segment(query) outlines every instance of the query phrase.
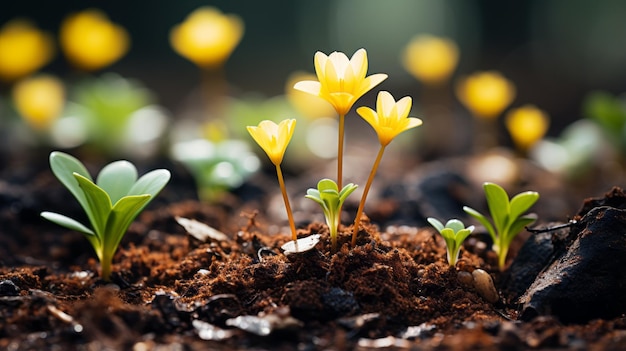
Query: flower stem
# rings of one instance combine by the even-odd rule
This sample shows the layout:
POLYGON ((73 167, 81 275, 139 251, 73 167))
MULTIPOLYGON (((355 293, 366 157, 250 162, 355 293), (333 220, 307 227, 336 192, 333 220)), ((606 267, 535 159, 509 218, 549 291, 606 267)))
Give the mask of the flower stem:
POLYGON ((353 248, 356 244, 357 236, 359 229, 361 218, 364 208, 365 203, 367 196, 375 175, 379 166, 381 160, 386 146, 382 144, 369 176, 360 201, 355 220, 353 228, 353 232, 351 245, 353 248))
POLYGON ((337 155, 338 159, 337 176, 337 184, 339 189, 342 189, 342 173, 343 155, 344 133, 345 118, 345 114, 339 115, 338 142, 338 150, 337 155))
POLYGON ((279 163, 276 167, 277 175, 282 194, 284 200, 287 213, 292 234, 292 240, 297 240, 296 230, 292 212, 290 205, 283 178, 283 176, 279 163))

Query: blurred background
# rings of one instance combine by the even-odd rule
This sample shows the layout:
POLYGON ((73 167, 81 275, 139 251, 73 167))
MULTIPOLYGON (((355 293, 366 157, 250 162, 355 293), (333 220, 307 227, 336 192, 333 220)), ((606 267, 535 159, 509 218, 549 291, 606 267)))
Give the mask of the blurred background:
MULTIPOLYGON (((579 168, 610 169, 612 179, 621 179, 626 147, 626 109, 623 96, 626 89, 626 2, 618 0, 585 1, 541 0, 517 2, 465 0, 397 0, 390 2, 367 0, 275 1, 182 1, 157 3, 142 1, 11 1, 2 5, 0 27, 22 18, 53 39, 48 58, 29 71, 0 80, 0 127, 4 150, 32 147, 71 149, 92 143, 111 157, 145 157, 161 152, 188 164, 193 173, 215 173, 215 165, 229 163, 221 178, 232 178, 232 168, 245 179, 267 161, 254 144, 230 156, 225 150, 240 150, 232 145, 201 155, 190 156, 201 144, 175 146, 181 142, 201 138, 213 143, 212 150, 226 140, 250 140, 243 126, 256 124, 263 119, 281 120, 307 113, 289 104, 294 72, 314 74, 313 57, 316 51, 341 51, 350 57, 358 48, 366 48, 369 61, 368 74, 385 73, 390 77, 356 104, 374 107, 377 89, 388 90, 398 99, 409 94, 414 100, 412 115, 424 119, 424 130, 397 142, 399 150, 423 160, 464 155, 482 150, 476 141, 486 122, 497 137, 488 147, 501 145, 569 179, 578 177, 579 168), (237 17, 242 26, 240 36, 218 64, 202 64, 178 50, 172 40, 173 29, 189 19, 194 11, 208 6, 222 15, 237 17), (71 15, 95 8, 110 22, 126 30, 126 47, 105 49, 107 53, 120 49, 120 54, 94 66, 74 60, 60 38, 61 28, 71 15), (57 115, 40 117, 51 121, 38 126, 26 117, 26 123, 20 122, 16 88, 21 80, 44 72, 63 82, 65 103, 57 115), (496 73, 510 89, 500 107, 484 117, 473 101, 466 79, 480 72, 496 73), (451 43, 452 51, 417 54, 435 58, 425 65, 451 61, 450 68, 435 80, 420 74, 407 57, 409 43, 424 34, 451 43), (92 121, 101 136, 90 135, 88 123, 76 129, 78 115, 104 116, 100 111, 131 116, 121 129, 92 121), (517 108, 530 106, 540 122, 510 122, 503 117, 517 108), (93 101, 102 92, 129 105, 127 110, 93 101), (127 141, 110 137, 122 133, 152 146, 140 147, 127 141), (235 162, 251 152, 260 158, 238 166, 235 162), (593 162, 598 154, 607 155, 612 155, 598 166, 593 162), (594 121, 575 128, 567 129, 581 120, 594 121), (533 134, 530 141, 513 140, 533 134), (125 144, 121 149, 106 143, 125 144), (21 123, 36 131, 30 134, 21 123)), ((332 150, 323 150, 333 139, 319 139, 335 126, 312 121, 315 117, 298 127, 319 130, 313 146, 292 145, 287 157, 296 171, 310 167, 312 160, 334 158, 332 150)), ((361 120, 349 117, 346 123, 356 146, 360 137, 371 139, 362 144, 375 143, 374 134, 355 133, 369 127, 361 120)), ((308 107, 312 115, 322 108, 308 107)), ((223 187, 237 187, 237 181, 223 187)))
MULTIPOLYGON (((580 117, 580 106, 583 98, 591 89, 602 89, 617 93, 626 92, 626 19, 626 3, 619 0, 603 0, 590 3, 583 0, 543 0, 506 3, 497 1, 457 0, 444 1, 432 0, 399 0, 389 3, 373 0, 269 1, 193 1, 187 0, 157 4, 143 1, 53 1, 6 1, 0 14, 0 25, 19 17, 31 20, 41 29, 56 35, 63 20, 71 13, 91 8, 101 9, 115 22, 125 27, 131 38, 131 45, 127 54, 105 70, 139 79, 156 92, 160 103, 169 109, 176 110, 185 98, 199 83, 196 67, 173 51, 168 41, 170 29, 198 7, 209 5, 239 16, 245 24, 245 34, 225 66, 229 83, 239 91, 258 91, 270 97, 282 93, 287 76, 297 70, 313 71, 313 54, 318 50, 327 53, 337 50, 351 55, 357 48, 366 47, 370 61, 370 72, 386 72, 390 77, 383 86, 399 96, 419 93, 419 84, 402 68, 400 53, 412 37, 419 33, 428 33, 453 39, 460 47, 460 60, 456 75, 468 74, 478 70, 499 70, 518 86, 517 102, 532 102, 547 111, 552 118, 551 133, 557 132, 566 124, 580 117)), ((62 53, 57 52, 54 58, 43 70, 64 76, 72 71, 62 53)))

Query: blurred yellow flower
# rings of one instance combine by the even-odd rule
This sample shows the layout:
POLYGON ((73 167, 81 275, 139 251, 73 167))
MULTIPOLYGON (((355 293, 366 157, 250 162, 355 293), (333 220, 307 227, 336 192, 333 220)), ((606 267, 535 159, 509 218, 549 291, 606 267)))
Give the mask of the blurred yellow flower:
POLYGON ((335 111, 332 105, 328 104, 328 102, 318 96, 312 95, 296 89, 293 87, 297 82, 305 80, 313 80, 317 78, 314 74, 299 72, 295 72, 288 79, 285 88, 287 99, 301 115, 313 119, 334 116, 335 111))
POLYGON ((60 41, 61 47, 69 61, 78 68, 89 71, 93 71, 98 70, 110 65, 121 58, 128 51, 130 43, 130 39, 126 30, 122 27, 110 21, 108 17, 102 11, 95 9, 89 9, 66 17, 61 26, 60 31, 60 41))
POLYGON ((194 11, 180 24, 171 29, 170 36, 170 43, 176 52, 199 66, 205 68, 215 67, 221 65, 231 54, 242 38, 244 30, 244 24, 240 17, 235 15, 225 15, 216 8, 206 6, 198 8, 194 11))
POLYGON ((35 129, 40 131, 47 130, 60 115, 65 105, 65 90, 62 83, 58 78, 48 75, 41 75, 39 76, 27 78, 15 84, 12 93, 13 101, 16 109, 26 122, 35 129))
POLYGON ((28 75, 36 71, 48 63, 52 58, 54 54, 54 48, 53 39, 51 35, 40 30, 31 23, 24 20, 12 20, 4 25, 0 30, 0 78, 7 81, 12 81, 28 75))
POLYGON ((408 96, 402 98, 396 102, 391 94, 386 91, 380 91, 377 98, 377 110, 375 111, 368 107, 359 107, 356 112, 375 129, 382 146, 386 146, 399 134, 407 130, 422 125, 422 120, 418 118, 408 116, 410 112, 412 104, 412 99, 408 96))
POLYGON ((367 54, 365 49, 359 49, 354 54, 350 60, 343 52, 334 52, 327 56, 323 53, 318 51, 315 55, 314 61, 317 77, 319 81, 307 80, 296 83, 294 88, 313 95, 319 96, 331 103, 340 116, 345 116, 352 106, 360 97, 387 78, 387 74, 374 74, 366 77, 368 66, 367 54))
POLYGON ((247 126, 247 130, 260 147, 265 151, 273 164, 277 166, 280 165, 283 159, 285 151, 294 133, 296 121, 295 119, 287 119, 280 122, 278 125, 272 121, 266 120, 260 122, 258 126, 247 126))
POLYGON ((402 59, 405 69, 417 79, 426 84, 439 84, 447 81, 457 65, 459 57, 459 49, 455 42, 449 39, 428 35, 418 35, 409 42, 404 51, 402 59))
POLYGON ((459 99, 472 113, 476 117, 490 119, 497 118, 508 105, 514 100, 516 93, 516 89, 512 82, 508 80, 498 72, 492 71, 486 72, 478 72, 460 80, 456 88, 456 92, 459 99))
POLYGON ((521 150, 526 151, 544 136, 547 131, 549 124, 549 118, 546 112, 533 105, 525 105, 521 107, 510 111, 506 114, 505 124, 516 146, 521 150))

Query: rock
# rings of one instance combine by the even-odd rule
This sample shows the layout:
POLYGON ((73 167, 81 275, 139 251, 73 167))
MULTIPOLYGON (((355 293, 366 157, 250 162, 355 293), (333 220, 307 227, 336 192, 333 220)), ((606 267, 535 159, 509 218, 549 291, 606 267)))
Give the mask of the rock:
POLYGON ((626 296, 626 272, 623 268, 626 264, 626 210, 605 206, 590 209, 579 222, 570 227, 570 235, 563 243, 567 244, 564 251, 556 247, 554 257, 518 301, 522 304, 522 320, 529 320, 538 315, 555 315, 563 322, 584 322, 597 318, 609 319, 626 313, 626 300, 622 297, 626 296))
POLYGON ((476 269, 472 272, 472 276, 474 281, 474 287, 481 297, 482 297, 487 301, 491 303, 495 303, 499 300, 499 296, 492 279, 490 275, 485 271, 481 269, 476 269))

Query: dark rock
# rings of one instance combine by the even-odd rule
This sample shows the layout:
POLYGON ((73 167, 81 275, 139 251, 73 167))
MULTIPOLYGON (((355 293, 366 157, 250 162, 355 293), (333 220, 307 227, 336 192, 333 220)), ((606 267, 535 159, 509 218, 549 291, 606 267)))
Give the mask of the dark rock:
POLYGON ((555 315, 563 322, 584 322, 597 318, 610 319, 626 312, 626 301, 623 297, 626 293, 626 272, 623 268, 626 264, 626 210, 604 206, 591 209, 577 224, 572 226, 568 239, 574 238, 563 252, 557 247, 552 261, 538 276, 526 292, 518 301, 523 304, 522 319, 529 320, 538 315, 555 315))
POLYGON ((19 295, 20 288, 12 281, 10 280, 4 280, 0 282, 0 296, 15 296, 19 295))

